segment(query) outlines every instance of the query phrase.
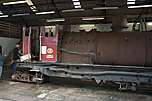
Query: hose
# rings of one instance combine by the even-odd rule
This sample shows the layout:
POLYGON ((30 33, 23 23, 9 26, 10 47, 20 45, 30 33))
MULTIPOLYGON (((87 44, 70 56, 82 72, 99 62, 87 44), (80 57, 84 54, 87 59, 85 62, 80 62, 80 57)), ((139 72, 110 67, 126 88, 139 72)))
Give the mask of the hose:
POLYGON ((87 52, 82 52, 84 53, 80 52, 79 52, 67 50, 63 48, 59 48, 60 51, 70 54, 83 55, 88 55, 95 56, 95 53, 87 52))

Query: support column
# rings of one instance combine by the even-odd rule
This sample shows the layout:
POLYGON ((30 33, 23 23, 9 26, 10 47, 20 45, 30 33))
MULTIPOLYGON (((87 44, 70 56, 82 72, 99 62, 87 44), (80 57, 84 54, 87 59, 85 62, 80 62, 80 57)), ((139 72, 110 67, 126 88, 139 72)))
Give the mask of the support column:
POLYGON ((112 31, 115 32, 120 32, 127 31, 128 28, 127 23, 127 16, 113 16, 112 19, 112 31))
POLYGON ((70 32, 71 30, 71 26, 67 24, 66 24, 64 25, 63 26, 63 32, 70 32))
POLYGON ((45 34, 45 28, 46 27, 42 26, 40 28, 40 34, 45 34))

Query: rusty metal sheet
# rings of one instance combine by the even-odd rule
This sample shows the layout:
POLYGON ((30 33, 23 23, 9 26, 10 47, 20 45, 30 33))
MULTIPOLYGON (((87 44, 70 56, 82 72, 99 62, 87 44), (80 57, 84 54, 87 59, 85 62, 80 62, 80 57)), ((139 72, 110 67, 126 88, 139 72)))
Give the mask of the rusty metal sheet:
POLYGON ((148 66, 152 66, 152 34, 150 33, 149 32, 146 36, 146 52, 145 50, 146 54, 146 63, 144 63, 148 66))
POLYGON ((119 51, 118 58, 116 62, 116 64, 127 65, 144 65, 145 63, 145 54, 146 56, 145 49, 145 40, 146 42, 145 38, 146 34, 137 32, 132 33, 126 32, 128 33, 119 33, 118 38, 119 36, 118 40, 119 38, 119 51))
POLYGON ((96 40, 97 42, 97 54, 96 63, 101 64, 115 64, 116 62, 119 51, 118 46, 119 44, 118 39, 118 35, 113 33, 98 33, 97 36, 96 40))
POLYGON ((62 48, 72 51, 77 52, 83 53, 84 52, 90 52, 95 54, 93 55, 88 56, 86 55, 81 55, 71 54, 64 52, 62 52, 62 62, 77 63, 87 63, 106 64, 125 65, 151 65, 152 63, 152 36, 150 32, 110 32, 106 33, 96 32, 92 32, 88 33, 84 32, 80 32, 76 33, 68 33, 64 35, 63 43, 62 44, 62 48))
POLYGON ((79 33, 68 33, 64 35, 64 38, 62 44, 62 48, 67 51, 65 52, 64 50, 62 53, 62 62, 77 63, 92 63, 93 61, 94 56, 96 48, 95 43, 96 42, 95 39, 96 34, 92 35, 92 33, 81 32, 79 33))
POLYGON ((97 63, 102 64, 108 64, 131 65, 144 65, 145 63, 145 55, 146 57, 145 48, 145 38, 146 34, 145 33, 133 32, 119 32, 115 33, 107 33, 99 35, 96 36, 100 36, 97 39, 97 63))

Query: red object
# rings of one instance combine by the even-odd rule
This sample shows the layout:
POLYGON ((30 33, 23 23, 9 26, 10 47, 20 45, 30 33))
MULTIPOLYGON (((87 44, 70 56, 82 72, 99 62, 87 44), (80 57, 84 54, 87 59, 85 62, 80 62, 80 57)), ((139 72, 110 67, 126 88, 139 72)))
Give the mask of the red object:
POLYGON ((24 55, 28 54, 30 46, 29 45, 29 40, 30 42, 29 38, 30 40, 29 36, 25 36, 23 39, 23 55, 24 55))
POLYGON ((45 62, 50 62, 54 63, 57 62, 57 48, 58 36, 57 35, 54 37, 50 37, 40 36, 40 61, 45 62))

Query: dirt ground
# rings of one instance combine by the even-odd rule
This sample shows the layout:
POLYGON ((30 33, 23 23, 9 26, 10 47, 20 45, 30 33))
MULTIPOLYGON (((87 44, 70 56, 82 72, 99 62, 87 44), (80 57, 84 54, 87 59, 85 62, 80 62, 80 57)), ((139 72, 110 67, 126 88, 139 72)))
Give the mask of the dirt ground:
POLYGON ((65 79, 57 78, 51 78, 51 80, 49 83, 39 84, 33 84, 17 82, 10 81, 11 74, 12 72, 8 66, 4 71, 2 76, 2 80, 0 80, 0 101, 152 101, 152 90, 150 93, 149 91, 145 93, 146 92, 125 92, 119 91, 116 89, 112 87, 99 87, 97 86, 93 83, 87 82, 71 79, 63 78, 65 79))
POLYGON ((71 85, 73 86, 66 84, 53 84, 49 83, 38 85, 39 84, 20 83, 21 82, 6 81, 2 80, 1 82, 0 80, 0 101, 152 101, 152 97, 149 92, 149 94, 136 93, 130 92, 123 92, 116 90, 107 90, 103 88, 88 86, 90 87, 71 85))

